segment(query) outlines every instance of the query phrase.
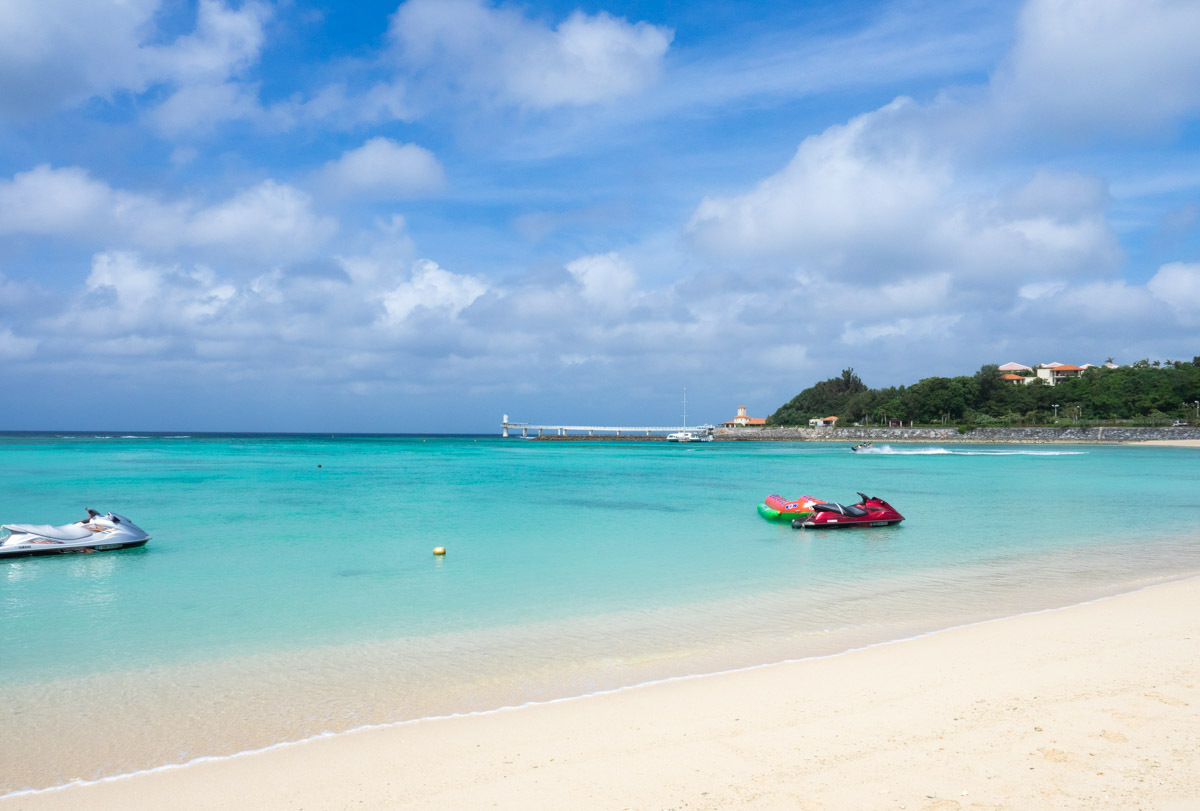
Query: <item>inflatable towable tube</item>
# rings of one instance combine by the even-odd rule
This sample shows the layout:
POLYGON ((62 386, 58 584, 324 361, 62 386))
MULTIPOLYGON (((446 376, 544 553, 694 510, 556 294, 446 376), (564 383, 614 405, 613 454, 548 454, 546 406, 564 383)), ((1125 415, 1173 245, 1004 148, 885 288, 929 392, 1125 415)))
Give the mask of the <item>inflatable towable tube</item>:
POLYGON ((813 513, 813 505, 824 501, 806 494, 795 500, 789 500, 774 494, 766 497, 763 503, 758 506, 758 511, 761 516, 769 520, 788 521, 809 516, 813 513))

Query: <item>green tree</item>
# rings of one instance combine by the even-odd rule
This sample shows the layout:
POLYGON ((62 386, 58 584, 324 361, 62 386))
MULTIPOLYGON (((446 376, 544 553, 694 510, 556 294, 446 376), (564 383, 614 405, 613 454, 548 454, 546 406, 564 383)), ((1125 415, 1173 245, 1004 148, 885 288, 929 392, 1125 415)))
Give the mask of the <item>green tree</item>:
POLYGON ((868 391, 867 387, 855 373, 853 368, 843 370, 841 376, 820 382, 801 392, 767 418, 767 425, 807 425, 809 419, 834 415, 840 416, 845 406, 854 395, 868 391))
POLYGON ((1117 368, 1093 367, 1052 387, 1040 379, 1015 385, 1004 380, 995 364, 984 365, 972 376, 926 378, 913 385, 869 390, 851 369, 844 369, 841 376, 822 381, 801 392, 767 419, 770 425, 805 425, 810 418, 837 415, 844 423, 856 421, 882 422, 885 418, 921 423, 939 423, 946 414, 951 421, 977 423, 1050 421, 1057 403, 1060 420, 1066 415, 1099 421, 1134 420, 1149 424, 1170 419, 1195 419, 1195 403, 1200 400, 1200 355, 1190 362, 1141 360, 1131 365, 1117 368))

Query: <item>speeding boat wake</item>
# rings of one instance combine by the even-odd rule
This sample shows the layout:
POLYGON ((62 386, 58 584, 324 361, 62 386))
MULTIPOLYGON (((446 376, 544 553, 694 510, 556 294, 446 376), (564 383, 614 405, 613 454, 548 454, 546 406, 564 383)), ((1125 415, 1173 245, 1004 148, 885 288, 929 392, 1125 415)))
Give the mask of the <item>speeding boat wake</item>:
POLYGON ((67 553, 82 553, 140 547, 150 541, 150 535, 124 517, 113 513, 102 514, 89 508, 87 519, 66 525, 7 524, 0 526, 0 559, 4 558, 67 553))
POLYGON ((1024 450, 955 450, 939 447, 894 448, 889 445, 874 447, 869 444, 862 446, 854 446, 851 450, 858 454, 875 455, 916 456, 943 455, 966 456, 1059 456, 1086 455, 1086 451, 1024 450))

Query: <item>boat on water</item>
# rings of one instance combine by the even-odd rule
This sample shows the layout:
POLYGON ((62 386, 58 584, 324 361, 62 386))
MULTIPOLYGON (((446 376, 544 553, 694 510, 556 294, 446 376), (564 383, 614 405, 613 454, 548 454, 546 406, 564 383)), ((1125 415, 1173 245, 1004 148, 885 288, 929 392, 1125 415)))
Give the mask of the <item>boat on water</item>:
POLYGON ((860 502, 850 505, 844 505, 834 502, 820 502, 813 505, 813 511, 809 516, 793 518, 792 528, 803 529, 861 527, 882 527, 900 523, 905 518, 887 502, 877 497, 869 497, 859 492, 860 502))
POLYGON ((851 448, 852 452, 858 452, 869 449, 873 448, 873 442, 866 442, 855 445, 851 448))
POLYGON ((778 495, 769 495, 758 507, 759 515, 771 521, 789 521, 793 528, 835 528, 855 526, 885 526, 899 523, 905 518, 884 500, 859 493, 860 502, 852 505, 845 505, 806 495, 796 499, 790 500, 778 495))
POLYGON ((667 434, 666 438, 667 442, 710 442, 714 439, 713 435, 714 425, 701 425, 692 430, 687 430, 687 410, 686 389, 685 387, 683 399, 683 429, 667 434))
POLYGON ((140 547, 146 544, 152 537, 127 518, 111 512, 103 515, 89 507, 87 519, 70 524, 60 525, 8 524, 0 526, 0 559, 53 554, 83 553, 140 547))

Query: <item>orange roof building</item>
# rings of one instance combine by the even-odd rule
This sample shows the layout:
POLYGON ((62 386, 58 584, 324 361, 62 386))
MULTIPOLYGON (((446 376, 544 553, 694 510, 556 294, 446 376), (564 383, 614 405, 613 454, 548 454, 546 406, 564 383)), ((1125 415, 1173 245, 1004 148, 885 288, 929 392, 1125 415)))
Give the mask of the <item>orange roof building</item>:
POLYGON ((724 427, 730 428, 748 426, 763 426, 766 422, 766 418, 756 418, 747 416, 747 406, 737 406, 738 415, 728 421, 721 424, 724 427))
POLYGON ((1036 375, 1049 385, 1055 385, 1070 377, 1075 377, 1082 376, 1087 370, 1083 367, 1067 364, 1054 363, 1056 364, 1044 364, 1036 369, 1036 375))

